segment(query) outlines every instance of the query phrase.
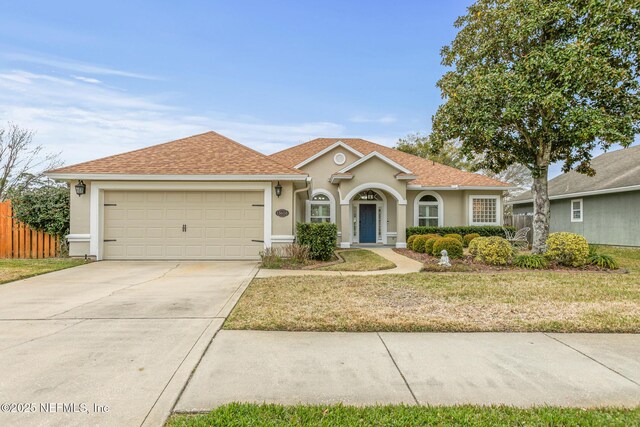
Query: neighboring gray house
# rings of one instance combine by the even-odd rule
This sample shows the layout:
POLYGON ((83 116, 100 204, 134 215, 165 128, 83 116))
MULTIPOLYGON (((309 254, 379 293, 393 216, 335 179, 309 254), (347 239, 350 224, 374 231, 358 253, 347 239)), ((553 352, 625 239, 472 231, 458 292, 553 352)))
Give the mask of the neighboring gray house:
MULTIPOLYGON (((627 246, 640 246, 640 145, 606 153, 592 159, 592 166, 596 171, 596 175, 591 177, 571 171, 549 181, 549 192, 551 203, 551 219, 550 232, 566 231, 581 234, 591 243, 627 246)), ((532 214, 533 208, 531 191, 527 191, 506 203, 512 205, 514 214, 532 214)))

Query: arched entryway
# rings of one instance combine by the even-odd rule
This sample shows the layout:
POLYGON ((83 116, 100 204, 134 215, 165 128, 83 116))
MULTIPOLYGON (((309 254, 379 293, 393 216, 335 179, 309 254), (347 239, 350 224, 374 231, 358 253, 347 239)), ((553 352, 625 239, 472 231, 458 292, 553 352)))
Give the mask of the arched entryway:
POLYGON ((365 244, 370 243, 376 243, 387 244, 387 199, 383 192, 379 190, 369 189, 360 192, 355 195, 351 202, 351 212, 352 242, 365 244))

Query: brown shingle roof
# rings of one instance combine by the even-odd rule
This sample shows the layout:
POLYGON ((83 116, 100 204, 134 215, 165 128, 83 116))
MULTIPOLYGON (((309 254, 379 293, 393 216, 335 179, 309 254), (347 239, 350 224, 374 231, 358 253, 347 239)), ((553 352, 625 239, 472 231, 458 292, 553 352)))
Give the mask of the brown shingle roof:
POLYGON ((273 154, 269 157, 290 167, 294 167, 315 154, 340 141, 365 155, 375 151, 402 165, 419 177, 415 180, 409 181, 409 185, 418 185, 432 187, 447 187, 455 185, 466 186, 490 186, 509 187, 511 185, 480 174, 467 172, 400 151, 359 138, 318 138, 273 154))
POLYGON ((207 132, 201 134, 129 152, 56 169, 47 172, 53 174, 71 173, 86 174, 123 174, 146 175, 279 175, 305 175, 300 171, 286 166, 264 155, 215 132, 207 132))

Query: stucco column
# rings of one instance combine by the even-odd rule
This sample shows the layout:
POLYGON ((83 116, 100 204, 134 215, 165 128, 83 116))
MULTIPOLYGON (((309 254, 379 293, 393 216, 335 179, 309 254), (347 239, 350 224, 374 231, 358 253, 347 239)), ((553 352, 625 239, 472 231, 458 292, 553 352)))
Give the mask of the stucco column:
POLYGON ((397 206, 397 216, 396 214, 397 222, 397 231, 396 248, 406 248, 406 204, 402 204, 398 203, 397 206))
POLYGON ((340 207, 341 229, 341 237, 340 248, 350 248, 351 242, 351 218, 349 214, 349 204, 342 205, 341 203, 340 207))

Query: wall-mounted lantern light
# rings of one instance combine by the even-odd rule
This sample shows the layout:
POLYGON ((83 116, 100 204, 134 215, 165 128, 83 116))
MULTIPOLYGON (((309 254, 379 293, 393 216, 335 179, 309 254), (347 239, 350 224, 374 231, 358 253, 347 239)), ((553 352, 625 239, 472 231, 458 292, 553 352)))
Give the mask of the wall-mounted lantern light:
POLYGON ((79 196, 84 195, 86 191, 86 187, 85 183, 81 180, 75 185, 75 190, 77 195, 79 196))
POLYGON ((276 196, 279 198, 282 194, 282 189, 283 189, 282 185, 278 181, 275 187, 274 186, 276 196))

